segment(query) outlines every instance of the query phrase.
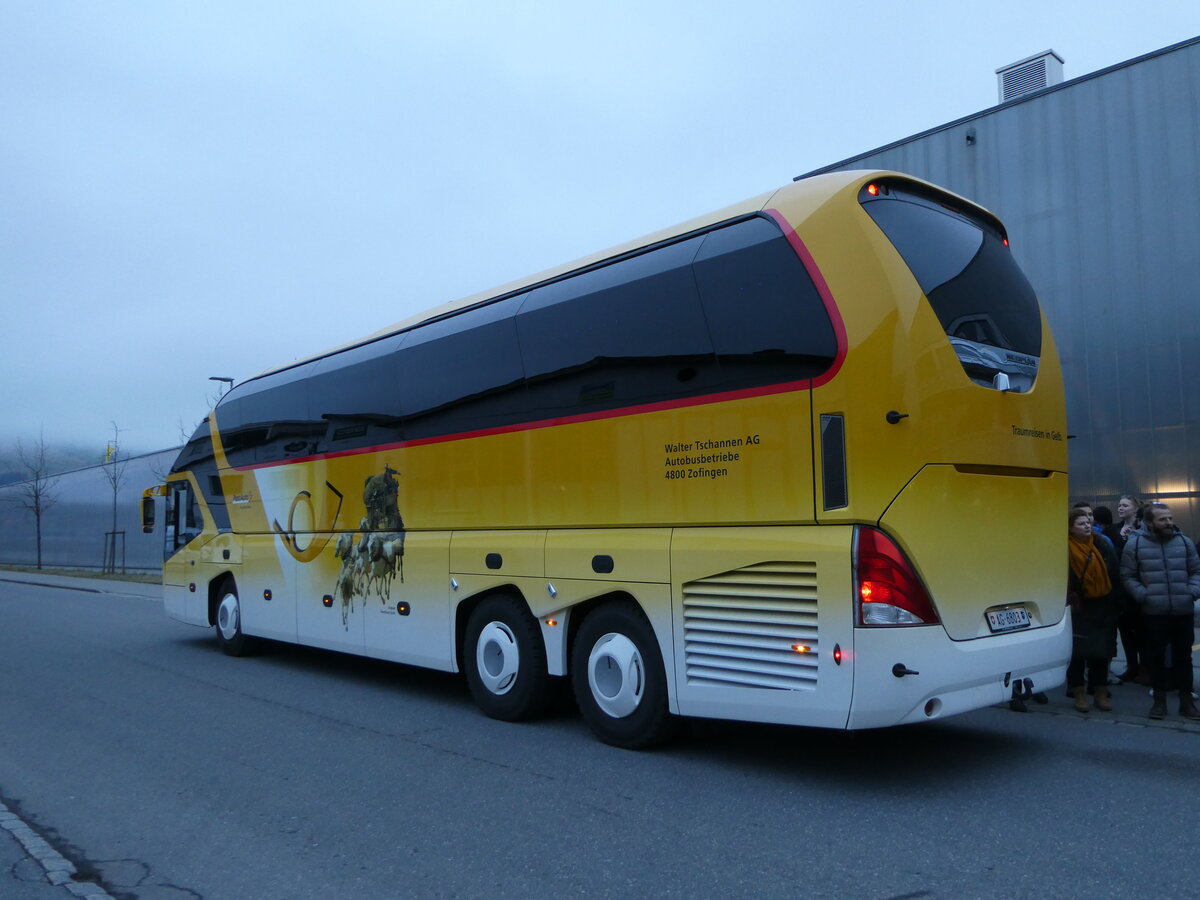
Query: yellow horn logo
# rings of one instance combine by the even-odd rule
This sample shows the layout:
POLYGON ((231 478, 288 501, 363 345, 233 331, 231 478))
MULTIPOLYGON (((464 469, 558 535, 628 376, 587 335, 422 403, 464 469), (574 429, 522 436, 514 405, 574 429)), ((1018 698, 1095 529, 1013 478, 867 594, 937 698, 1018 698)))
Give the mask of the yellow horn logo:
MULTIPOLYGON (((330 483, 326 481, 326 487, 338 500, 331 516, 321 518, 327 520, 327 524, 321 526, 313 502, 311 493, 306 490, 300 491, 293 500, 289 511, 287 529, 282 528, 276 519, 271 524, 287 550, 298 562, 309 562, 316 558, 329 542, 342 505, 343 495, 330 483), (295 529, 295 517, 297 509, 302 504, 307 505, 309 520, 314 524, 311 539, 305 546, 300 547, 300 537, 295 529)), ((328 513, 331 504, 326 503, 322 512, 328 513)))

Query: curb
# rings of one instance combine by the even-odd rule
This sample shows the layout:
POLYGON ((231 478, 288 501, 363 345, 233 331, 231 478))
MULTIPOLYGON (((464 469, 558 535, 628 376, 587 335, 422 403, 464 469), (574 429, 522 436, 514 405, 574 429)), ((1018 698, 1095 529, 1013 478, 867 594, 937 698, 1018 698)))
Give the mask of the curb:
POLYGON ((78 872, 75 865, 53 848, 25 822, 0 800, 0 827, 12 834, 20 843, 28 854, 42 866, 48 884, 63 887, 74 896, 88 900, 116 900, 101 885, 91 882, 74 880, 78 872))

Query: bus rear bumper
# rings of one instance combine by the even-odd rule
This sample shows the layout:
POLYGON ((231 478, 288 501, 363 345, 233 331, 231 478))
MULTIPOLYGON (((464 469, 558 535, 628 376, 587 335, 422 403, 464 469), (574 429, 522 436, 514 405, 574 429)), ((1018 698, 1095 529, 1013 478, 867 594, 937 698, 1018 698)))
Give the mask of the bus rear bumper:
POLYGON ((847 729, 864 729, 935 720, 1009 701, 1015 684, 1029 680, 1032 692, 1043 692, 1063 685, 1072 647, 1071 618, 1066 615, 1055 625, 964 641, 952 641, 941 626, 856 629, 854 689, 847 729))

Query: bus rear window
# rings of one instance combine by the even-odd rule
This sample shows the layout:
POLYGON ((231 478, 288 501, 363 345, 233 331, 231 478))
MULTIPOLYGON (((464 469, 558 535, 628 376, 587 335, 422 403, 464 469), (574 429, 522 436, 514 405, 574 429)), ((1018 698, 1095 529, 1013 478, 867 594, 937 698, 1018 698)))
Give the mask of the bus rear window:
POLYGON ((892 183, 879 185, 876 195, 863 190, 861 204, 900 254, 927 297, 970 379, 982 385, 1013 391, 1027 391, 1035 380, 1041 348, 1041 317, 1036 295, 1005 244, 1003 234, 984 216, 946 206, 934 198, 892 183))

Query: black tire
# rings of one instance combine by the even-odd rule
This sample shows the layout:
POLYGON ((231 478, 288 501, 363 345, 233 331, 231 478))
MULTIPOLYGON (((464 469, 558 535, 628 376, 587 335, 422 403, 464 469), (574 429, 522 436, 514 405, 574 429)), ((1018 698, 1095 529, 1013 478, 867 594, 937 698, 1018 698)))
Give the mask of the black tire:
POLYGON ((627 749, 641 749, 660 744, 671 738, 677 729, 679 721, 670 714, 665 670, 659 646, 651 625, 639 607, 631 601, 616 601, 596 609, 581 624, 572 653, 572 686, 581 714, 596 735, 605 743, 627 749))
POLYGON ((219 645, 225 654, 236 657, 246 655, 252 648, 252 640, 243 633, 241 620, 240 601, 235 583, 232 578, 226 578, 219 587, 217 594, 217 603, 214 613, 214 628, 219 645))
POLYGON ((482 601, 471 614, 468 620, 463 648, 463 664, 472 698, 488 717, 506 721, 520 721, 532 719, 544 713, 551 696, 546 653, 539 626, 521 598, 509 594, 496 594, 482 601))

